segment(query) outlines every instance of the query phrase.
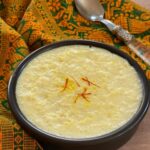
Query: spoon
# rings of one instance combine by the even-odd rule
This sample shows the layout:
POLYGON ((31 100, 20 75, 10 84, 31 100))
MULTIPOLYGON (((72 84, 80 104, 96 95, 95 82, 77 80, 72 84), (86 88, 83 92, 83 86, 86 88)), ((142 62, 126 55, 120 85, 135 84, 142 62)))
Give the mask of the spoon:
POLYGON ((144 61, 149 65, 150 65, 150 48, 149 48, 144 45, 139 41, 132 35, 127 31, 122 28, 121 26, 117 25, 116 25, 112 22, 110 20, 104 19, 104 9, 102 5, 100 4, 98 0, 74 0, 77 9, 83 17, 89 20, 93 21, 97 21, 101 22, 107 26, 107 28, 121 40, 133 51, 144 61))

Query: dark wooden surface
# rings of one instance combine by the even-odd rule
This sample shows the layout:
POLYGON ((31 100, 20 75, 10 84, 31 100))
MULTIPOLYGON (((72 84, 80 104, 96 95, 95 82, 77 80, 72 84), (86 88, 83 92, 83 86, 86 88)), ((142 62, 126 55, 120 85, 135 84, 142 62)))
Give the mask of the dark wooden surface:
POLYGON ((136 132, 133 136, 128 142, 128 143, 124 145, 124 146, 119 149, 120 150, 150 150, 150 108, 147 114, 144 119, 139 126, 136 132))

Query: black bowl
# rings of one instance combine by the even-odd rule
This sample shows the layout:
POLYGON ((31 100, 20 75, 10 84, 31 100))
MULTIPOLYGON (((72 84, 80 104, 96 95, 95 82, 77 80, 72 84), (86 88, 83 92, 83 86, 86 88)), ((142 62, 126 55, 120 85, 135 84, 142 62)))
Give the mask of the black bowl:
POLYGON ((24 59, 17 68, 14 72, 9 82, 8 89, 8 101, 11 109, 15 117, 18 122, 27 132, 38 140, 43 144, 44 149, 72 150, 86 149, 87 150, 96 150, 100 149, 105 150, 116 149, 128 140, 134 132, 136 128, 143 118, 147 111, 149 106, 150 100, 149 86, 148 81, 144 73, 137 63, 131 58, 126 54, 115 48, 98 42, 83 40, 68 40, 70 41, 65 41, 59 42, 45 46, 33 52, 24 59), (105 135, 90 138, 80 139, 63 138, 43 131, 35 126, 30 122, 27 119, 22 113, 18 106, 15 93, 17 80, 22 71, 31 60, 40 54, 46 51, 55 49, 55 48, 63 46, 67 46, 68 45, 84 45, 98 47, 103 48, 109 51, 118 55, 127 60, 130 64, 130 65, 134 67, 138 74, 140 79, 143 86, 143 99, 140 107, 137 112, 131 120, 123 126, 115 131, 105 135))

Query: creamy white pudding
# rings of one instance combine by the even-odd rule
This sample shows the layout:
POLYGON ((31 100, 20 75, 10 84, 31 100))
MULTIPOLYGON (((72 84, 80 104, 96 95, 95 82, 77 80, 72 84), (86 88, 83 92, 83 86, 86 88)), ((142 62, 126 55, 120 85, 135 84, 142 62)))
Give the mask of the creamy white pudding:
POLYGON ((134 115, 137 111, 142 101, 142 85, 137 73, 133 67, 123 58, 108 51, 100 48, 77 45, 72 46, 66 46, 54 49, 43 53, 34 58, 23 70, 17 82, 16 89, 16 95, 18 104, 25 117, 37 127, 49 133, 60 136, 70 138, 83 138, 99 136, 109 133, 119 128, 128 122, 134 115))

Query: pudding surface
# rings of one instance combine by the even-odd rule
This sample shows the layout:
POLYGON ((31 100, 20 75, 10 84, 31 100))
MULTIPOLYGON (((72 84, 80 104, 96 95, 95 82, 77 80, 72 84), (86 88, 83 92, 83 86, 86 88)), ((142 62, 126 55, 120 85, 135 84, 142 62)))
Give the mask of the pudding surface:
POLYGON ((39 128, 49 133, 63 137, 72 138, 85 138, 103 135, 111 132, 119 128, 128 122, 134 115, 137 111, 142 101, 142 85, 137 73, 133 67, 123 58, 106 50, 100 48, 77 45, 66 46, 45 52, 39 55, 29 62, 20 75, 17 82, 16 91, 17 102, 21 111, 30 122, 39 128))

